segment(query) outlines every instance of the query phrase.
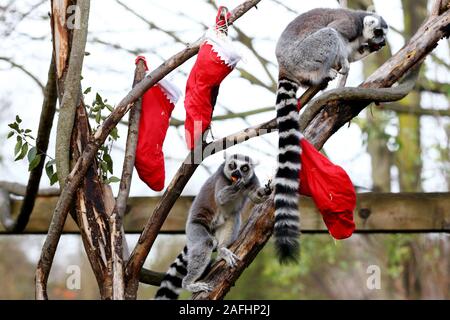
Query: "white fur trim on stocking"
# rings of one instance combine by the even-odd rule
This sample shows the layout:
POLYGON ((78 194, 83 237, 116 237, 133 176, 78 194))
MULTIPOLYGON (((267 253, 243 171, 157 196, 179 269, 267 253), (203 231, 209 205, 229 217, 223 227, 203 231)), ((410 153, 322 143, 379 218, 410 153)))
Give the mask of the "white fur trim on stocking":
POLYGON ((206 33, 206 40, 205 42, 209 44, 213 47, 213 51, 215 51, 220 59, 226 64, 232 68, 234 68, 241 59, 241 55, 239 54, 237 49, 235 48, 233 43, 228 36, 220 32, 217 32, 213 29, 209 29, 206 33))
POLYGON ((161 87, 162 91, 172 104, 175 105, 179 99, 182 95, 182 92, 174 83, 164 78, 157 83, 161 87))

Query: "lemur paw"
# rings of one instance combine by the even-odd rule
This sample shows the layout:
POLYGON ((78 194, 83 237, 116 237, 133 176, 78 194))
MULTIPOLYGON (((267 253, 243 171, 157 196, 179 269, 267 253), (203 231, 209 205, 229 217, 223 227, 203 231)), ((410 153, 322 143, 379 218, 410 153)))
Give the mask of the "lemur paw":
POLYGON ((273 192, 272 180, 267 180, 269 181, 265 184, 264 189, 264 193, 267 197, 268 196, 273 192))
POLYGON ((212 291, 213 287, 210 285, 204 282, 194 282, 196 283, 192 283, 182 287, 185 287, 183 288, 191 292, 199 292, 204 291, 208 292, 212 291))
POLYGON ((236 266, 238 261, 240 260, 240 258, 228 249, 223 247, 219 249, 219 257, 220 259, 224 259, 228 265, 228 266, 232 267, 232 268, 236 266))
POLYGON ((350 64, 348 60, 346 59, 345 59, 341 62, 341 66, 339 71, 337 72, 342 75, 347 75, 349 72, 350 68, 350 64))
POLYGON ((334 69, 330 69, 328 73, 328 76, 330 79, 331 80, 335 79, 338 75, 339 73, 338 71, 334 69))

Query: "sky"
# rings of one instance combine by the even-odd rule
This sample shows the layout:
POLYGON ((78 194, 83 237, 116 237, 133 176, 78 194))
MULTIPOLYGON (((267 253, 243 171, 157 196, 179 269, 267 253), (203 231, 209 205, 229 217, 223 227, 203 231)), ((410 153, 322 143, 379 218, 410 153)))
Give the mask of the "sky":
MULTIPOLYGON (((117 104, 130 89, 133 77, 135 56, 122 50, 114 50, 95 41, 105 41, 131 49, 141 48, 141 53, 147 57, 150 68, 155 68, 167 58, 184 48, 182 44, 176 44, 161 31, 149 29, 148 25, 123 9, 115 0, 92 1, 87 49, 90 54, 84 60, 82 88, 92 87, 91 93, 87 95, 85 101, 90 104, 97 91, 112 104, 117 104)), ((25 183, 28 177, 26 161, 13 162, 14 141, 6 141, 7 125, 18 113, 23 120, 23 127, 32 129, 36 133, 42 100, 40 88, 28 77, 16 69, 11 69, 7 63, 0 61, 0 101, 9 106, 0 110, 0 151, 4 158, 0 166, 0 179, 25 183)), ((175 0, 160 1, 122 0, 125 4, 163 29, 172 30, 185 42, 193 42, 202 35, 203 29, 198 21, 212 27, 216 12, 202 0, 189 1, 175 0)), ((45 83, 51 52, 51 40, 48 21, 40 19, 49 12, 48 4, 44 4, 18 25, 13 37, 9 37, 0 43, 0 56, 6 56, 23 65, 45 83), (30 42, 30 37, 44 39, 30 42)), ((371 190, 370 158, 363 146, 363 137, 357 124, 344 127, 327 142, 324 148, 330 159, 348 172, 354 184, 371 190)), ((276 61, 274 51, 277 38, 295 14, 268 0, 263 0, 256 9, 249 10, 235 25, 257 39, 254 46, 258 52, 271 61, 276 61)), ((231 111, 240 112, 273 105, 275 100, 274 94, 264 89, 254 87, 246 80, 239 77, 239 72, 234 71, 222 83, 214 115, 225 114, 224 106, 231 111)), ((422 131, 422 144, 425 149, 423 175, 425 192, 447 191, 435 160, 438 155, 432 150, 433 145, 442 143, 444 136, 443 127, 449 120, 423 117, 421 121, 422 131)), ((261 162, 256 171, 261 181, 265 181, 273 176, 276 168, 276 156, 277 134, 273 133, 232 148, 229 152, 242 152, 250 155, 261 162)), ((164 149, 166 157, 166 187, 188 152, 184 142, 184 128, 171 128, 168 132, 164 149)), ((216 139, 275 117, 275 111, 248 117, 246 121, 238 119, 212 123, 212 130, 216 139)), ((374 2, 377 10, 394 29, 403 30, 401 5, 399 0, 379 0, 374 2)), ((205 160, 204 164, 208 169, 200 167, 182 193, 188 195, 196 194, 202 183, 221 162, 224 156, 220 153, 205 160)), ((268 77, 249 51, 237 42, 237 47, 243 57, 239 65, 268 83, 268 77)), ((115 143, 112 155, 114 162, 114 175, 120 176, 126 137, 126 127, 120 125, 119 132, 121 138, 115 143)), ((167 76, 184 92, 187 76, 196 58, 192 59, 167 76)), ((160 194, 150 190, 135 173, 131 190, 131 196, 154 196, 160 194)), ((427 72, 430 77, 447 83, 450 79, 446 70, 428 62, 427 72)), ((303 12, 318 6, 316 1, 282 1, 297 12, 303 12)), ((356 86, 363 81, 361 63, 353 63, 347 86, 356 86)), ((431 108, 448 108, 448 101, 433 95, 428 95, 424 106, 431 108)), ((394 53, 404 45, 402 37, 391 30, 387 37, 394 53)), ((450 63, 449 45, 442 43, 435 51, 439 57, 450 63)), ((172 116, 184 120, 183 96, 176 106, 172 116)), ((56 124, 55 118, 48 154, 54 155, 56 124)), ((233 9, 241 0, 223 0, 216 3, 233 9)), ((338 7, 336 0, 321 0, 320 7, 338 7)), ((27 8, 38 0, 21 0, 17 5, 27 8)), ((396 135, 395 120, 386 128, 389 133, 396 135)), ((43 177, 41 187, 49 186, 48 179, 43 177)), ((276 67, 272 66, 270 72, 276 77, 276 67)), ((112 184, 113 190, 117 194, 118 184, 112 184)), ((398 192, 398 185, 393 182, 393 190, 398 192)), ((0 27, 0 33, 6 28, 6 24, 0 27)), ((0 5, 5 4, 6 0, 0 0, 0 5)))

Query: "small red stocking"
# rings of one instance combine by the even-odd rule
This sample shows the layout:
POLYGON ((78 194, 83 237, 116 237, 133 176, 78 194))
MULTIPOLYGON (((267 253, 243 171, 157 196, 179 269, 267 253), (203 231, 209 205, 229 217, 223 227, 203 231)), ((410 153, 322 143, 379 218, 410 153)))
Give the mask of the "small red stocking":
POLYGON ((346 172, 340 167, 334 164, 317 150, 303 137, 300 142, 302 148, 301 161, 302 165, 300 175, 300 194, 312 197, 317 207, 321 214, 330 234, 336 239, 344 239, 350 237, 355 229, 355 225, 353 219, 353 212, 356 206, 356 194, 352 183, 346 172))
MULTIPOLYGON (((165 170, 164 155, 162 149, 165 138, 169 125, 171 114, 177 101, 181 94, 180 90, 172 83, 164 79, 162 80, 145 92, 142 98, 142 103, 141 116, 139 124, 138 138, 136 154, 135 166, 139 176, 150 188, 156 191, 160 191, 164 188, 165 174, 165 170)), ((136 58, 136 62, 142 59, 147 66, 146 62, 144 57, 140 56, 136 58)))
POLYGON ((224 15, 222 13, 224 9, 221 6, 216 21, 216 29, 208 31, 205 42, 202 45, 198 53, 197 59, 191 71, 187 81, 185 99, 186 118, 185 125, 185 137, 188 148, 192 150, 197 143, 201 143, 202 135, 210 125, 214 106, 216 102, 220 84, 224 79, 234 68, 240 59, 231 42, 227 37, 226 32, 220 31, 224 29, 225 19, 229 17, 229 13, 224 15))

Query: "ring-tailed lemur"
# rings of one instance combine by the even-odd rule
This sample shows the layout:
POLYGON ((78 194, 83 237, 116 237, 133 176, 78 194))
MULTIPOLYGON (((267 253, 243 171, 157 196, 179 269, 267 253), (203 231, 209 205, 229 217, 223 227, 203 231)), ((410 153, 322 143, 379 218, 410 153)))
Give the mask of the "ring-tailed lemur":
POLYGON ((203 276, 210 262, 213 249, 218 251, 217 258, 225 260, 230 267, 234 267, 239 259, 236 255, 227 248, 236 240, 240 228, 241 218, 241 212, 247 199, 257 204, 263 201, 271 194, 270 183, 262 188, 254 171, 255 162, 247 156, 235 154, 230 156, 225 156, 225 161, 218 169, 203 185, 191 206, 186 225, 187 244, 169 268, 154 299, 177 299, 182 287, 190 292, 207 291, 213 289, 206 283, 196 281, 203 276))
POLYGON ((298 237, 300 233, 300 221, 298 209, 299 175, 301 167, 300 159, 301 151, 299 140, 302 136, 298 123, 299 117, 296 94, 299 86, 319 85, 323 88, 340 73, 345 76, 339 85, 343 86, 349 69, 349 63, 363 58, 369 54, 382 48, 386 43, 385 37, 387 30, 387 25, 382 17, 370 12, 341 9, 314 9, 299 16, 289 24, 282 34, 277 44, 276 54, 279 65, 279 78, 276 102, 277 120, 279 135, 279 144, 278 167, 275 179, 275 222, 274 231, 278 255, 280 262, 286 262, 297 259, 299 246, 298 237))

